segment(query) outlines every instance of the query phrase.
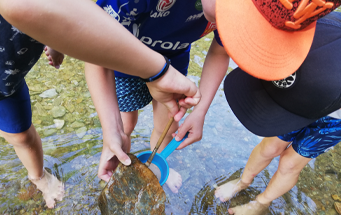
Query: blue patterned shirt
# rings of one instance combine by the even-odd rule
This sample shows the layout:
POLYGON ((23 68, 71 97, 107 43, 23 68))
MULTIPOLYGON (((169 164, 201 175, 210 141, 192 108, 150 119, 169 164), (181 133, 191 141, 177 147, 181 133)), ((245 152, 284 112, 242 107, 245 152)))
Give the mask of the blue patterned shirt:
POLYGON ((0 14, 0 100, 5 98, 11 95, 17 91, 23 85, 25 76, 34 65, 39 59, 44 48, 44 45, 36 41, 30 37, 24 34, 16 28, 8 23, 0 14))

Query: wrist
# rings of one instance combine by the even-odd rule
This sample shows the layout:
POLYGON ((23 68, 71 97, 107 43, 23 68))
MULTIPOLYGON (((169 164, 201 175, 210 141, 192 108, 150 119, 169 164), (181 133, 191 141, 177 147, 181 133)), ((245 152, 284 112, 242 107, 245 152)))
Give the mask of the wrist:
POLYGON ((208 109, 207 109, 203 107, 201 107, 197 105, 197 107, 196 105, 193 109, 193 113, 194 112, 199 115, 205 117, 206 114, 208 109))
POLYGON ((170 65, 170 61, 165 55, 164 57, 166 62, 165 63, 162 69, 161 70, 161 71, 154 75, 150 77, 145 79, 140 77, 141 80, 145 82, 151 82, 156 80, 160 78, 168 71, 170 65))

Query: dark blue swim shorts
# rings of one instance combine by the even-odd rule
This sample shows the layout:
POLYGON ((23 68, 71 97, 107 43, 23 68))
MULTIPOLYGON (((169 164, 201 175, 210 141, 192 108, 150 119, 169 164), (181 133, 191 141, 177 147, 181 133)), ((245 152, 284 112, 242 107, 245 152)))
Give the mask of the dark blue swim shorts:
MULTIPOLYGON (((141 81, 139 78, 126 75, 119 73, 115 72, 116 90, 119 107, 121 112, 129 112, 141 109, 150 103, 153 99, 145 82, 141 81)), ((182 53, 172 57, 168 56, 171 62, 172 66, 178 70, 181 73, 186 76, 188 71, 189 61, 190 56, 189 53, 190 49, 182 53)))
POLYGON ((120 111, 123 112, 129 112, 141 109, 142 108, 149 104, 152 100, 153 99, 145 82, 142 81, 138 78, 115 77, 116 85, 116 90, 119 107, 120 111))
POLYGON ((32 123, 32 117, 31 104, 30 99, 29 90, 25 82, 21 88, 17 89, 15 93, 8 97, 4 99, 0 100, 0 130, 9 133, 20 133, 29 129, 32 123))
POLYGON ((279 136, 277 137, 284 141, 292 142, 293 149, 299 154, 304 157, 311 158, 315 158, 319 155, 333 148, 337 144, 341 141, 341 119, 338 119, 326 116, 319 119, 313 123, 301 129, 279 136))

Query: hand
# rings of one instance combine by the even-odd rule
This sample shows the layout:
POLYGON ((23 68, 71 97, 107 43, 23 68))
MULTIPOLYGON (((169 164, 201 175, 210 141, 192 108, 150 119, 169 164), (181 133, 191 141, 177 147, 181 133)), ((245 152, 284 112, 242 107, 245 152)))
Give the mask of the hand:
POLYGON ((113 173, 113 172, 117 167, 119 163, 120 162, 121 162, 125 165, 130 165, 131 161, 129 157, 126 153, 130 151, 131 144, 129 140, 128 136, 123 133, 123 134, 112 137, 113 136, 103 136, 103 145, 102 154, 100 160, 98 172, 98 177, 103 180, 107 182, 109 181, 113 173))
POLYGON ((61 64, 62 64, 64 58, 64 54, 61 53, 47 46, 45 46, 44 50, 47 57, 49 61, 49 65, 53 66, 57 69, 59 69, 61 64))
POLYGON ((175 121, 179 121, 185 114, 187 109, 198 104, 200 100, 201 96, 199 90, 194 83, 187 78, 171 66, 170 66, 167 72, 159 79, 155 81, 151 82, 146 82, 152 97, 156 100, 164 104, 168 109, 170 113, 174 118, 175 121), (177 99, 179 99, 180 110, 177 103, 177 99), (181 99, 183 95, 187 96, 183 99, 181 99))
POLYGON ((182 123, 178 129, 178 133, 176 135, 174 132, 173 137, 178 141, 179 141, 185 136, 188 131, 188 138, 187 138, 181 143, 177 149, 181 149, 193 143, 201 140, 202 138, 204 121, 205 117, 205 113, 200 112, 195 110, 187 116, 183 124, 182 123))

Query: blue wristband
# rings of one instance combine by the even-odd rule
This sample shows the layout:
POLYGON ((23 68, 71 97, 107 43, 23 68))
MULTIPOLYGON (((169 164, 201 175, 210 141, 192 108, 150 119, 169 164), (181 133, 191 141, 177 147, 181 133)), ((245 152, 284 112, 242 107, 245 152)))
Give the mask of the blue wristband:
POLYGON ((142 81, 147 82, 151 82, 156 80, 163 76, 168 70, 170 65, 170 63, 169 59, 165 56, 164 57, 166 61, 165 65, 164 66, 160 72, 153 76, 147 79, 140 78, 142 81))

